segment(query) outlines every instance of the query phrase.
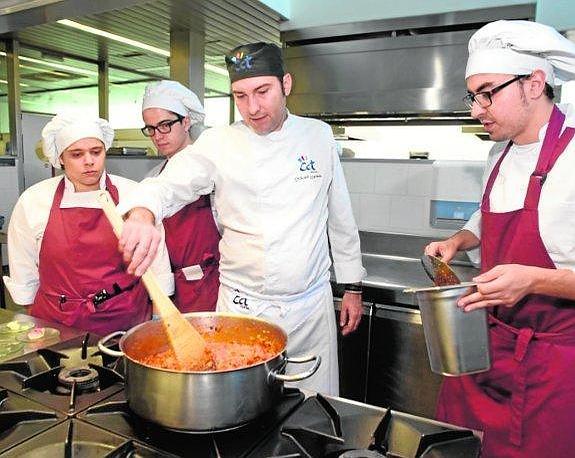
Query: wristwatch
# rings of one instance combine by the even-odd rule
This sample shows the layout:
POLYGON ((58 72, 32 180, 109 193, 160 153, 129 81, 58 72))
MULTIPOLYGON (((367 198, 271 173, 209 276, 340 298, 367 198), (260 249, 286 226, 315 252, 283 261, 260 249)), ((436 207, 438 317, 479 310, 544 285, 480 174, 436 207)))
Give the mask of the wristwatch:
POLYGON ((362 294, 362 288, 363 290, 361 283, 351 283, 349 284, 345 284, 344 289, 345 293, 360 294, 362 294))

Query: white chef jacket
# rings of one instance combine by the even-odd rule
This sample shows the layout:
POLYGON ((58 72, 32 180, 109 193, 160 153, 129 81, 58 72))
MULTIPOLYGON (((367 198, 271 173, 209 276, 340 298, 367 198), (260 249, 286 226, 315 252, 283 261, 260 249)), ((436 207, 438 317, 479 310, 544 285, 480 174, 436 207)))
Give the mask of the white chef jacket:
MULTIPOLYGON (((152 168, 144 177, 145 178, 158 176, 163 170, 168 160, 166 159, 159 164, 152 168)), ((217 228, 220 234, 222 233, 222 229, 218 221, 217 216, 217 212, 215 206, 214 199, 214 195, 212 192, 210 195, 210 202, 212 214, 217 228)))
MULTIPOLYGON (((288 334, 288 351, 290 356, 319 355, 323 361, 318 372, 309 379, 299 382, 298 386, 334 395, 339 393, 336 324, 329 280, 330 265, 328 233, 336 278, 341 283, 359 282, 366 274, 361 262, 359 238, 343 173, 330 127, 321 121, 289 115, 279 130, 261 137, 242 122, 205 131, 195 143, 172 157, 159 177, 147 179, 119 207, 124 212, 135 207, 148 207, 158 220, 172 215, 188 203, 215 190, 214 202, 222 235, 220 243, 220 292, 217 309, 262 317, 282 326, 288 334)), ((287 368, 288 372, 299 370, 296 366, 287 368)))
MULTIPOLYGON (((558 159, 548 175, 542 189, 539 205, 539 218, 540 234, 544 245, 556 267, 575 270, 575 141, 572 141, 558 159)), ((538 142, 525 145, 512 145, 508 154, 501 164, 499 173, 494 183, 490 196, 490 211, 499 213, 513 211, 523 207, 530 176, 535 169, 547 128, 547 124, 540 129, 538 142)), ((484 175, 483 184, 484 191, 490 174, 505 148, 508 142, 502 142, 494 145, 489 154, 484 175)), ((481 211, 477 210, 463 228, 470 231, 480 239, 481 211)), ((559 105, 560 110, 567 116, 563 127, 575 127, 575 107, 569 104, 559 105)))
POLYGON ((303 293, 318 282, 328 281, 330 264, 328 234, 337 282, 343 283, 359 282, 366 275, 361 263, 359 238, 343 173, 330 127, 323 122, 289 114, 281 129, 262 136, 255 133, 242 122, 205 131, 193 145, 187 147, 172 158, 160 176, 146 179, 119 207, 123 213, 134 207, 146 207, 153 212, 157 220, 170 216, 188 203, 215 190, 215 205, 223 233, 220 245, 220 280, 223 285, 240 290, 260 299, 287 297, 303 293))
MULTIPOLYGON (((97 199, 98 192, 75 192, 73 184, 66 177, 58 176, 40 182, 29 188, 20 196, 11 215, 8 233, 8 247, 10 276, 4 276, 4 281, 15 303, 25 305, 32 304, 39 287, 39 274, 38 270, 40 249, 56 190, 61 179, 65 179, 65 188, 60 208, 72 208, 76 207, 91 208, 102 208, 97 199)), ((170 296, 174 291, 174 281, 165 244, 162 241, 157 255, 151 267, 152 271, 157 275, 162 289, 170 296)), ((136 185, 134 181, 114 175, 109 175, 112 182, 117 188, 120 200, 136 185)), ((106 173, 103 173, 100 182, 100 189, 105 189, 105 181, 106 173)), ((162 232, 163 240, 163 228, 159 225, 162 232)))

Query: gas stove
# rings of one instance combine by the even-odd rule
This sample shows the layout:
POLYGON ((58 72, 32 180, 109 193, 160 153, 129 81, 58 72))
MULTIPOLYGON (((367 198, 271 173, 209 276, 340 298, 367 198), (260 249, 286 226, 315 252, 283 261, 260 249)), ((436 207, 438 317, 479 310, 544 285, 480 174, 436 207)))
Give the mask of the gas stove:
POLYGON ((130 410, 124 391, 122 359, 117 360, 99 352, 96 345, 99 337, 87 335, 66 341, 0 364, 0 456, 69 457, 79 456, 146 457, 200 456, 204 457, 239 458, 402 457, 408 458, 455 457, 473 458, 480 455, 481 436, 473 431, 423 418, 342 399, 286 388, 282 397, 271 410, 250 423, 232 431, 207 434, 174 432, 140 418, 130 410))
POLYGON ((100 337, 86 335, 26 354, 19 358, 0 364, 0 386, 53 408, 68 415, 72 415, 123 389, 123 377, 118 371, 122 372, 122 361, 99 352, 96 345, 100 337))

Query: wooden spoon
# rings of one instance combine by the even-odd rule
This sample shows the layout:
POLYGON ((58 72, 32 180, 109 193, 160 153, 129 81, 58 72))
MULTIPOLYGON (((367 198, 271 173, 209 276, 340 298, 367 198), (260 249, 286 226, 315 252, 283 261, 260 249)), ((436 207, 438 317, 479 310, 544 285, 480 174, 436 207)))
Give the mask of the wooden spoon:
MULTIPOLYGON (((155 275, 151 270, 147 270, 141 278, 152 300, 161 319, 170 344, 181 369, 188 370, 204 370, 213 367, 213 361, 204 339, 189 321, 183 316, 170 299, 162 290, 155 275)), ((115 234, 120 237, 123 226, 123 220, 116 207, 108 191, 104 190, 99 194, 98 199, 106 216, 113 228, 115 234)))

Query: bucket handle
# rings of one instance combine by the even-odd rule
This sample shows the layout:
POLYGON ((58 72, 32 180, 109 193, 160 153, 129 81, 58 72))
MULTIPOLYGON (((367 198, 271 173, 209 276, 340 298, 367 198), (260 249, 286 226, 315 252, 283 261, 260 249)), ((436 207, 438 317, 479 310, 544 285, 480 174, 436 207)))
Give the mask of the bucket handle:
POLYGON ((286 357, 284 363, 280 369, 274 369, 270 371, 268 380, 271 382, 279 381, 288 382, 294 382, 306 379, 312 376, 318 369, 321 363, 321 356, 311 355, 306 356, 292 358, 286 357), (300 373, 287 375, 285 374, 279 374, 278 371, 286 365, 290 363, 299 364, 308 362, 315 361, 315 363, 309 370, 300 373))
POLYGON ((107 355, 115 357, 120 357, 124 356, 124 352, 120 351, 113 350, 105 346, 108 341, 119 336, 122 336, 127 332, 123 331, 116 331, 106 336, 99 340, 97 344, 99 351, 107 355))

